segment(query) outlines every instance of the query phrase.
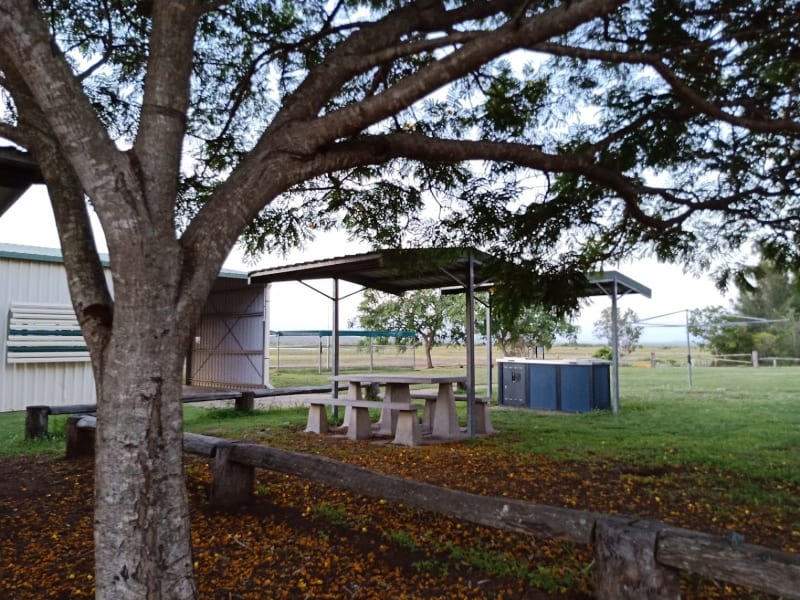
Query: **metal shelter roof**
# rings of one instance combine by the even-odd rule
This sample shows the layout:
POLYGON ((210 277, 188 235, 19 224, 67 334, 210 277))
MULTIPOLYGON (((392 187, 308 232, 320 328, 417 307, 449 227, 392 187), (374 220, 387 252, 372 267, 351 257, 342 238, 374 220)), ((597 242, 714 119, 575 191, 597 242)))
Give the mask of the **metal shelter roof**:
POLYGON ((617 297, 631 293, 637 293, 651 299, 652 293, 651 289, 632 279, 616 271, 606 271, 587 275, 592 288, 586 294, 592 296, 596 296, 605 294, 610 296, 616 292, 617 297))
POLYGON ((0 216, 33 184, 45 183, 36 163, 27 153, 12 147, 0 147, 0 216))
MULTIPOLYGON (((320 279, 341 279, 369 288, 399 295, 408 290, 437 288, 448 290, 466 285, 470 254, 473 260, 474 286, 475 291, 484 291, 492 285, 498 259, 486 253, 470 248, 415 248, 411 249, 392 249, 298 263, 250 272, 250 282, 255 283, 265 283, 320 279)), ((586 296, 610 295, 616 292, 617 296, 636 292, 650 299, 651 289, 617 271, 605 271, 587 275, 590 285, 585 292, 586 296)))
POLYGON ((265 283, 318 279, 341 279, 369 288, 399 295, 408 290, 450 287, 466 282, 471 256, 476 286, 490 281, 490 264, 494 259, 488 254, 470 248, 415 248, 411 249, 391 249, 306 262, 250 272, 250 283, 265 283))

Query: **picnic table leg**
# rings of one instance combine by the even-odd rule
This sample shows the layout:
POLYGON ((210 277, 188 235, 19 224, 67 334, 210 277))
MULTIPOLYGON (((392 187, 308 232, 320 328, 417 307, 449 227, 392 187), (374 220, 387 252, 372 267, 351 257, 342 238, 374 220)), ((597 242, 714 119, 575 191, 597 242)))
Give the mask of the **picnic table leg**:
POLYGON ((329 429, 328 427, 327 412, 324 404, 317 404, 311 403, 309 406, 309 410, 307 422, 307 426, 305 432, 321 434, 323 433, 327 433, 329 429))
POLYGON ((416 410, 401 410, 397 411, 397 419, 395 437, 392 443, 413 447, 420 445, 421 441, 421 430, 416 410))
MULTIPOLYGON (((362 400, 362 388, 360 382, 349 382, 347 399, 352 400, 362 400)), ((348 427, 350 426, 352 415, 352 407, 347 406, 344 413, 343 424, 348 427)))
POLYGON ((488 402, 476 401, 475 406, 476 427, 475 434, 494 434, 496 432, 491 423, 489 406, 488 402))
POLYGON ((458 432, 458 422, 455 401, 452 384, 448 383, 439 383, 438 392, 434 414, 432 432, 433 436, 445 438, 453 438, 457 436, 458 432))
MULTIPOLYGON (((384 402, 399 402, 406 403, 411 401, 410 396, 410 385, 406 383, 387 383, 384 402)), ((378 422, 378 435, 390 435, 395 433, 396 429, 397 411, 393 411, 384 407, 381 411, 381 416, 378 422)))
POLYGON ((423 413, 422 426, 423 433, 427 434, 431 434, 433 430, 433 423, 435 418, 436 400, 434 399, 426 399, 423 413))
POLYGON ((365 407, 352 407, 350 419, 347 424, 347 437, 352 440, 368 439, 371 435, 371 425, 369 415, 369 409, 365 407))

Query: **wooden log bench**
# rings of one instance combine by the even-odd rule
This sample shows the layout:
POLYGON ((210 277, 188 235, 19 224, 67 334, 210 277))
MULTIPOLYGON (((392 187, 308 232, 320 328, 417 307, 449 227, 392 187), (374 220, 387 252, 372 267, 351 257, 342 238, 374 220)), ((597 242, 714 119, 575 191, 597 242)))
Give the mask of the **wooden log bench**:
MULTIPOLYGON (((708 579, 752 587, 756 591, 794 600, 800 600, 800 555, 773 549, 702 532, 681 529, 656 521, 536 504, 512 498, 480 495, 395 476, 372 472, 364 468, 329 458, 184 432, 183 451, 214 459, 213 478, 209 500, 212 505, 222 508, 235 508, 251 501, 254 497, 255 469, 260 468, 306 478, 352 492, 434 512, 499 530, 541 537, 557 537, 595 546, 595 596, 600 600, 674 600, 680 598, 679 571, 692 572, 708 579)), ((69 419, 87 444, 85 451, 91 451, 88 441, 96 423, 95 417, 85 416, 69 419)))
POLYGON ((66 431, 66 458, 71 459, 77 458, 83 456, 90 456, 94 454, 96 422, 96 417, 91 415, 76 415, 68 417, 66 431))
POLYGON ((309 411, 306 432, 320 434, 329 431, 326 406, 342 406, 349 410, 349 418, 347 424, 347 438, 354 440, 368 439, 372 434, 372 425, 369 415, 369 409, 383 410, 388 408, 396 418, 392 428, 394 435, 393 443, 408 446, 418 446, 421 442, 422 433, 419 421, 417 417, 417 411, 425 409, 424 405, 407 402, 379 402, 367 400, 336 399, 332 398, 306 400, 309 405, 309 411))
POLYGON ((55 406, 39 405, 26 406, 25 439, 33 439, 47 437, 49 429, 49 415, 58 415, 94 414, 96 410, 96 404, 78 404, 74 405, 55 406))
MULTIPOLYGON (((475 433, 479 435, 492 434, 497 432, 492 426, 489 408, 492 401, 488 398, 475 397, 475 433)), ((424 417, 423 418, 423 427, 430 428, 433 421, 433 414, 436 408, 436 401, 439 396, 435 393, 417 392, 411 389, 411 399, 426 400, 424 417)), ((453 396, 455 401, 467 401, 468 397, 463 394, 457 394, 453 396)))
MULTIPOLYGON (((182 395, 183 404, 198 403, 219 400, 234 400, 235 410, 248 411, 255 410, 255 398, 267 398, 301 394, 330 393, 331 385, 325 386, 300 386, 241 391, 235 390, 220 391, 198 390, 185 391, 182 395)), ((49 429, 49 415, 71 415, 94 414, 97 408, 96 404, 75 404, 73 405, 32 405, 26 407, 25 440, 47 437, 49 429)), ((341 384, 337 389, 344 390, 348 388, 341 384)))

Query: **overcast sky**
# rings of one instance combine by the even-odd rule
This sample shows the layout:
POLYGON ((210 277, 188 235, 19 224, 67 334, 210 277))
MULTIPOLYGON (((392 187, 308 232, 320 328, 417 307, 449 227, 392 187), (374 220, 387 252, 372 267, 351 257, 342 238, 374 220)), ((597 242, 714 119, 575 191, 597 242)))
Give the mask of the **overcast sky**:
MULTIPOLYGON (((606 268, 616 270, 652 289, 652 298, 648 299, 638 295, 630 295, 619 300, 620 310, 632 309, 643 319, 671 313, 679 313, 657 320, 658 323, 680 325, 686 321, 683 311, 713 305, 729 306, 732 296, 721 296, 709 276, 698 278, 685 274, 679 266, 660 264, 653 260, 643 260, 606 268)), ((34 186, 0 218, 0 242, 35 246, 58 247, 58 240, 53 215, 43 186, 34 186)), ((271 329, 276 330, 303 329, 327 329, 331 327, 332 309, 330 300, 301 284, 291 283, 280 283, 272 285, 271 300, 271 329)), ((295 251, 289 257, 263 256, 255 265, 242 262, 242 252, 235 250, 226 264, 227 268, 245 271, 366 251, 369 247, 348 242, 344 234, 334 233, 321 236, 302 251, 295 251)), ((596 297, 584 307, 575 322, 581 329, 580 342, 593 342, 593 322, 598 319, 603 308, 610 306, 610 298, 596 297)), ((646 327, 640 341, 645 344, 685 343, 685 329, 676 327, 646 327)), ((348 320, 355 317, 360 296, 356 294, 340 302, 341 327, 346 329, 348 320)), ((332 282, 324 280, 311 283, 327 295, 332 293, 332 282)), ((357 287, 343 282, 340 286, 340 296, 356 291, 357 287)), ((101 251, 105 251, 104 241, 100 240, 101 251)))

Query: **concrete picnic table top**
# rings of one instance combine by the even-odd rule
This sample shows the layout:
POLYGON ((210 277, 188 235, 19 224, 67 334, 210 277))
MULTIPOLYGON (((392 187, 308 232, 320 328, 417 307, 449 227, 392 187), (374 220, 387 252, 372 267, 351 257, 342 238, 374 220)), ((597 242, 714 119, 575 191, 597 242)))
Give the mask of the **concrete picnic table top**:
POLYGON ((339 382, 380 383, 415 384, 434 384, 461 383, 466 383, 466 376, 438 375, 406 375, 394 373, 369 373, 367 374, 348 374, 332 376, 331 381, 339 382))

